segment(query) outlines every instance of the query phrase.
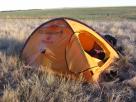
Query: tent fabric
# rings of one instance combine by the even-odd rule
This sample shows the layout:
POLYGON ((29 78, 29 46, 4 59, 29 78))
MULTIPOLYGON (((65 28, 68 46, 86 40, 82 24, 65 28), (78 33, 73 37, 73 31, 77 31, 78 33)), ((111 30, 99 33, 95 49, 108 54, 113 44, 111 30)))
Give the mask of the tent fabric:
POLYGON ((94 45, 95 47, 95 42, 91 36, 91 34, 85 31, 80 31, 80 33, 78 37, 79 37, 79 40, 82 45, 82 46, 85 51, 91 51, 89 50, 93 49, 94 45))
POLYGON ((34 31, 27 40, 22 50, 21 57, 25 60, 26 64, 32 65, 35 66, 44 66, 45 70, 52 73, 59 75, 70 75, 75 77, 79 77, 81 75, 85 77, 86 79, 91 80, 98 80, 99 74, 104 70, 109 67, 110 64, 114 62, 115 59, 119 58, 119 57, 116 51, 96 32, 91 28, 83 23, 73 19, 67 18, 58 18, 49 21, 41 25, 36 29, 34 31), (103 61, 102 60, 92 57, 86 52, 95 48, 100 49, 104 51, 106 56, 105 58, 109 60, 103 61))

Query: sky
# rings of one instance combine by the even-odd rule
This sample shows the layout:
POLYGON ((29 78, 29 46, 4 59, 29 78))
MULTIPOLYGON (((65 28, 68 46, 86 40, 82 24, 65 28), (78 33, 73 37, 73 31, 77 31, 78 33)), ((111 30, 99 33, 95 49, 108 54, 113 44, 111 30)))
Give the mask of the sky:
POLYGON ((35 9, 46 9, 59 8, 80 7, 102 7, 117 6, 136 6, 136 0, 0 0, 0 11, 15 10, 20 10, 35 9))

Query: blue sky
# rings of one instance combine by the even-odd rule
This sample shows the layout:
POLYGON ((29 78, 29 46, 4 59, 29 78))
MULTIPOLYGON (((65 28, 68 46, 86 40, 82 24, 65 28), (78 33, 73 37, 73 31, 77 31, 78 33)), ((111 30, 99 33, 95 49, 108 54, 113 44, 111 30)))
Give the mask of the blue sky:
POLYGON ((32 9, 44 9, 49 8, 47 9, 55 8, 59 8, 74 7, 99 7, 120 6, 136 6, 136 0, 0 0, 0 11, 7 10, 17 10, 32 9))

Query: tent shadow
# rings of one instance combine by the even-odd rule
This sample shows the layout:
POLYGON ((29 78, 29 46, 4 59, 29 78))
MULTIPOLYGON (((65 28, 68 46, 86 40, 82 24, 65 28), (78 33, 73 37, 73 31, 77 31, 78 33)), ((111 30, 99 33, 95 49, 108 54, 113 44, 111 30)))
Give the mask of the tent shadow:
POLYGON ((10 87, 14 89, 16 88, 18 84, 17 85, 18 81, 14 78, 14 74, 13 74, 16 69, 16 65, 18 64, 14 65, 11 65, 7 63, 9 60, 7 60, 7 58, 12 57, 17 57, 17 59, 20 55, 20 53, 24 43, 23 41, 20 41, 16 39, 12 38, 0 38, 0 66, 1 68, 0 73, 0 97, 4 95, 3 94, 5 87, 6 86, 10 85, 10 87), (1 66, 1 64, 2 63, 4 63, 4 66, 1 66), (5 68, 7 71, 2 70, 5 68), (6 62, 4 62, 6 60, 8 61, 6 62))
POLYGON ((10 38, 0 38, 0 52, 2 55, 11 56, 19 56, 24 43, 25 42, 20 41, 16 39, 12 38, 8 39, 10 38))

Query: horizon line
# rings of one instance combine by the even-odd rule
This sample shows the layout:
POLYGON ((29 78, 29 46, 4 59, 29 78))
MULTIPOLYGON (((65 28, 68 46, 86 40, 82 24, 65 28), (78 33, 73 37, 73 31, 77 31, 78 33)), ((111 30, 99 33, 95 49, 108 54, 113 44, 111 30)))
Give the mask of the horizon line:
POLYGON ((70 9, 83 8, 105 8, 118 7, 116 8, 121 7, 136 7, 136 6, 126 6, 122 5, 124 6, 101 6, 89 7, 90 6, 86 7, 63 7, 49 8, 36 8, 24 9, 20 9, 6 10, 0 10, 0 12, 4 12, 17 11, 21 11, 34 10, 48 10, 61 9, 70 9))

